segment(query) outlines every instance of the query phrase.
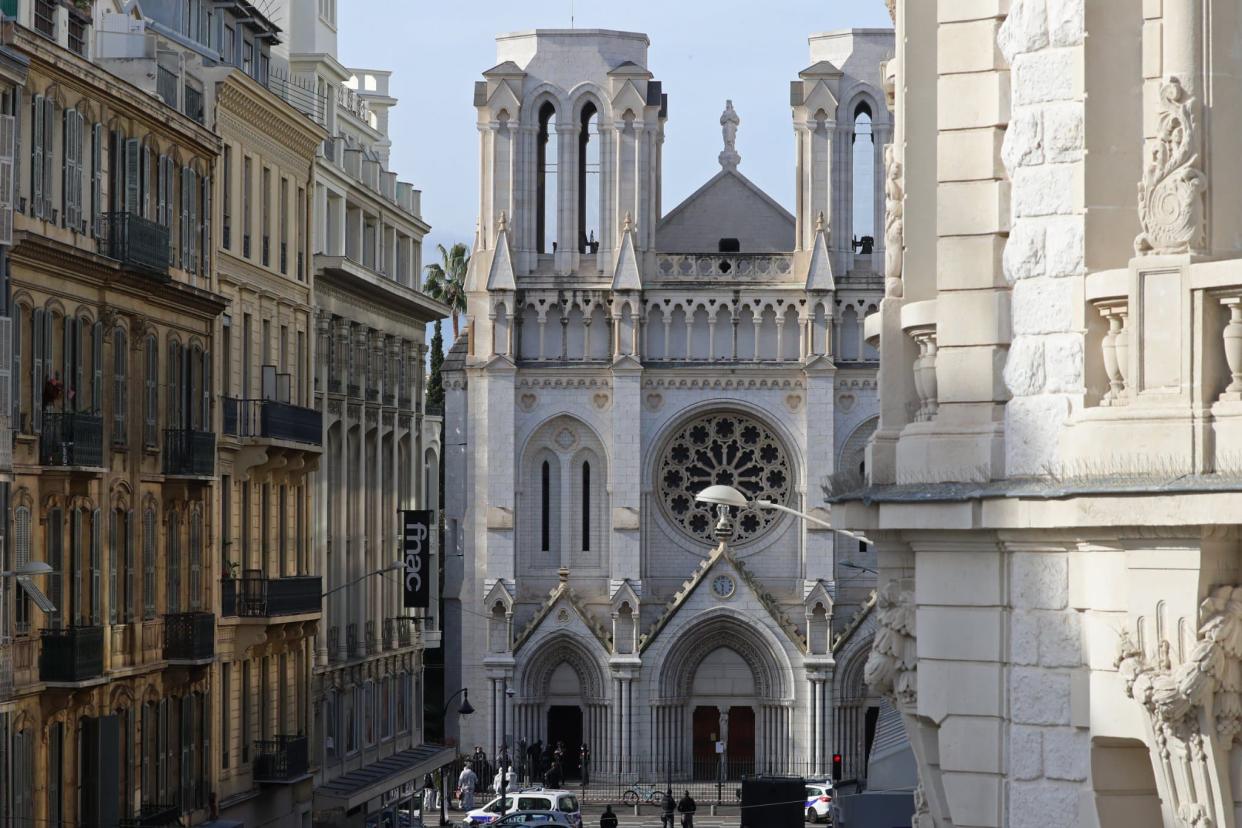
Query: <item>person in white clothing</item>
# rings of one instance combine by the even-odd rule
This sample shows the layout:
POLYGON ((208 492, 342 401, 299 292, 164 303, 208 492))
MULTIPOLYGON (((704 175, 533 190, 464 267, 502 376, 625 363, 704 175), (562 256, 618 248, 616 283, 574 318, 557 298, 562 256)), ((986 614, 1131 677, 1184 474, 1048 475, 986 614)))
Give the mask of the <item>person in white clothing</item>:
POLYGON ((475 808, 474 799, 479 780, 469 761, 468 761, 459 776, 458 785, 458 792, 462 810, 468 811, 475 808))

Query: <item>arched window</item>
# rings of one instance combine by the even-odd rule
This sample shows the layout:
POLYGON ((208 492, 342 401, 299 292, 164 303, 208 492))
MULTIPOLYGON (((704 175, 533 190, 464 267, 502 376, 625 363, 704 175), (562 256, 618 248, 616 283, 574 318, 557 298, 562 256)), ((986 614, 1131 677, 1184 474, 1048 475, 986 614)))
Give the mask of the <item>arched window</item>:
POLYGON ((551 470, 549 462, 545 460, 541 465, 541 549, 546 552, 550 550, 551 530, 551 470))
POLYGON ((552 102, 545 102, 539 112, 539 128, 537 144, 537 174, 536 237, 537 253, 555 253, 557 226, 557 164, 558 144, 554 120, 556 113, 552 102))
POLYGON ((591 547, 590 537, 591 529, 591 467, 589 461, 583 461, 582 466, 582 478, 581 482, 582 488, 581 518, 582 524, 582 551, 589 551, 591 547))
POLYGON ((577 225, 579 253, 594 253, 598 247, 599 223, 600 143, 598 139, 599 125, 598 111, 594 103, 587 102, 581 112, 578 137, 578 218, 577 225))
POLYGON ((852 203, 853 229, 856 251, 870 254, 875 234, 874 219, 875 192, 874 173, 875 159, 872 126, 872 112, 867 102, 862 102, 855 109, 852 155, 852 203))

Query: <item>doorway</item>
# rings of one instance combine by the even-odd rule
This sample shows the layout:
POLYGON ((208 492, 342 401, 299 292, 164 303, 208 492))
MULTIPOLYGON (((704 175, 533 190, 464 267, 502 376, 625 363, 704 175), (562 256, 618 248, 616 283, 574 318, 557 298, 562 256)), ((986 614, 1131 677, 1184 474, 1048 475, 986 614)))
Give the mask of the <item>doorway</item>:
POLYGON ((726 771, 728 779, 740 779, 744 775, 752 775, 755 770, 755 716, 753 708, 746 706, 732 706, 729 710, 726 756, 727 764, 726 771))
POLYGON ((717 706, 699 706, 694 709, 693 718, 693 778, 697 780, 715 780, 719 773, 718 765, 719 761, 715 749, 715 744, 719 737, 720 714, 717 706))
POLYGON ((581 707, 576 705, 554 705, 549 707, 547 718, 548 748, 554 751, 559 743, 564 745, 564 754, 562 772, 566 780, 580 778, 579 757, 579 749, 583 741, 583 715, 581 707))

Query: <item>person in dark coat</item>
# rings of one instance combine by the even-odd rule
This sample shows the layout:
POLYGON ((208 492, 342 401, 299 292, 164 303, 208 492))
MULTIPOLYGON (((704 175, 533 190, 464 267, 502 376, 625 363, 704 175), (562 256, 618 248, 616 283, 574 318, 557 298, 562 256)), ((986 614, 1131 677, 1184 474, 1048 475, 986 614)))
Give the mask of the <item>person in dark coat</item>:
POLYGON ((528 745, 524 736, 518 740, 516 755, 516 761, 518 773, 518 778, 520 783, 525 783, 527 778, 529 757, 528 752, 528 745))
POLYGON ((583 787, 590 784, 590 766, 591 752, 588 743, 583 742, 580 747, 579 755, 580 763, 580 770, 583 787))
POLYGON ((676 804, 672 794, 671 787, 665 792, 661 801, 661 812, 662 828, 673 828, 676 809, 676 804))
POLYGON ((541 764, 542 744, 542 739, 537 739, 528 748, 528 752, 529 778, 531 782, 535 782, 540 778, 542 770, 541 764))
POLYGON ((693 816, 697 809, 697 806, 694 800, 690 795, 688 790, 684 790, 683 796, 679 801, 677 805, 677 811, 682 814, 682 828, 693 828, 693 816))
POLYGON ((548 789, 558 789, 562 786, 563 778, 559 766, 553 762, 548 768, 544 775, 544 787, 548 789))
POLYGON ((601 828, 618 828, 618 819, 615 813, 613 813, 611 805, 607 805, 605 811, 601 816, 599 824, 601 828))

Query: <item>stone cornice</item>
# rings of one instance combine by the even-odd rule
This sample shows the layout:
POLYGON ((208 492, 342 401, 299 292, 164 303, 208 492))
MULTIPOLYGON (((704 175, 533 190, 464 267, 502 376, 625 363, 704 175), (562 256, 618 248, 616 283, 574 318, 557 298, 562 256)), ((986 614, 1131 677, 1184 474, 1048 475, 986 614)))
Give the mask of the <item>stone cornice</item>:
POLYGON ((714 390, 781 390, 800 389, 804 387, 804 380, 800 377, 795 378, 785 377, 771 377, 769 371, 763 376, 714 377, 707 375, 697 377, 693 376, 674 375, 665 377, 644 377, 643 388, 659 389, 714 390))
POLYGON ((217 86, 217 120, 222 132, 227 135, 226 127, 240 136, 246 143, 269 149, 269 154, 286 161, 289 169, 303 169, 307 171, 306 181, 310 180, 310 166, 317 150, 327 136, 327 132, 308 117, 278 98, 240 70, 234 69, 217 86))
POLYGON ((286 300, 305 310, 312 310, 311 301, 311 287, 306 283, 300 283, 270 272, 227 251, 219 250, 217 259, 218 277, 222 282, 226 281, 235 285, 239 293, 248 290, 286 300))
POLYGON ((358 322, 357 313, 351 315, 350 311, 356 311, 380 318, 387 323, 389 327, 380 327, 384 332, 413 341, 421 341, 421 337, 414 336, 410 330, 411 322, 421 325, 412 315, 397 312, 393 305, 366 299, 351 291, 342 290, 327 277, 317 276, 315 286, 315 303, 316 307, 334 312, 358 322))

